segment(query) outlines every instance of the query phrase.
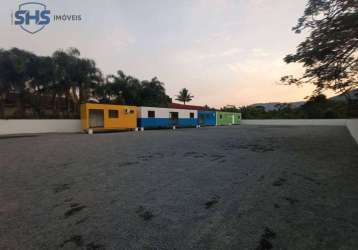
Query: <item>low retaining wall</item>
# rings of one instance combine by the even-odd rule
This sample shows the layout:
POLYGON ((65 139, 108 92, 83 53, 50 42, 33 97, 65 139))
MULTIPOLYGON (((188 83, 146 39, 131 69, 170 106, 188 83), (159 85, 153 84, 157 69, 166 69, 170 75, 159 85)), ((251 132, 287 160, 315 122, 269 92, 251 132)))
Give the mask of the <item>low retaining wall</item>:
POLYGON ((264 120, 243 120, 242 119, 241 124, 246 125, 269 125, 280 126, 278 125, 287 126, 346 126, 347 119, 266 119, 268 120, 262 119, 264 120))
POLYGON ((242 119, 241 124, 246 125, 257 125, 286 126, 346 126, 352 136, 356 141, 358 144, 358 119, 268 119, 266 120, 243 120, 242 119))
MULTIPOLYGON (((57 120, 23 120, 19 120, 13 119, 11 120, 0 120, 0 135, 18 134, 35 133, 73 133, 82 132, 81 121, 77 119, 69 120, 63 120, 65 119, 57 120)), ((349 131, 354 139, 358 142, 358 119, 279 119, 275 120, 273 119, 271 120, 242 120, 240 124, 247 125, 257 125, 290 126, 346 126, 349 131)))
POLYGON ((68 120, 60 119, 46 120, 48 119, 40 120, 31 120, 23 119, 23 120, 12 119, 10 120, 0 120, 0 135, 15 134, 38 133, 73 133, 82 131, 81 126, 81 121, 78 119, 68 120))
POLYGON ((358 144, 358 119, 348 119, 346 125, 352 136, 356 141, 358 144))

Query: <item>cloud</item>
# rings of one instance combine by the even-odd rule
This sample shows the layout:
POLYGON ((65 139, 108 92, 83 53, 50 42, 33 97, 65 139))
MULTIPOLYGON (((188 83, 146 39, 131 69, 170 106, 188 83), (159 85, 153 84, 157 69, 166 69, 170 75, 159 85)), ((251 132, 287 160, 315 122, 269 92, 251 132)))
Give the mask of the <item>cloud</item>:
POLYGON ((271 55, 270 53, 261 48, 255 48, 250 51, 252 51, 252 55, 255 57, 267 57, 271 55))
POLYGON ((215 53, 210 53, 198 55, 198 59, 202 60, 203 59, 215 58, 224 57, 228 57, 233 56, 238 54, 243 51, 242 50, 238 48, 234 48, 230 49, 222 51, 215 53))
POLYGON ((205 63, 211 61, 217 62, 218 60, 223 61, 231 61, 233 57, 234 58, 235 58, 244 51, 240 48, 231 48, 229 49, 216 52, 200 52, 196 50, 184 50, 177 52, 173 53, 173 60, 179 63, 205 63))
POLYGON ((97 46, 96 47, 100 45, 104 48, 111 48, 111 50, 115 50, 115 52, 120 52, 134 44, 136 41, 135 37, 132 34, 125 30, 119 30, 115 31, 111 31, 101 34, 102 38, 97 41, 94 42, 97 43, 93 46, 97 46))

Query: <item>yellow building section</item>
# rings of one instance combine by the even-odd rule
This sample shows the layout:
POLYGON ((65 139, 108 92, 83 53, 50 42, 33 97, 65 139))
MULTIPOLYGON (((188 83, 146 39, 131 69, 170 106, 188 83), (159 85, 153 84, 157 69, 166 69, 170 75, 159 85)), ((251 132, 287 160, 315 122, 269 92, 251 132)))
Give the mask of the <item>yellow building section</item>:
POLYGON ((103 130, 115 130, 137 128, 137 106, 115 105, 103 104, 91 103, 81 104, 81 115, 82 127, 84 130, 93 129, 94 131, 103 130))

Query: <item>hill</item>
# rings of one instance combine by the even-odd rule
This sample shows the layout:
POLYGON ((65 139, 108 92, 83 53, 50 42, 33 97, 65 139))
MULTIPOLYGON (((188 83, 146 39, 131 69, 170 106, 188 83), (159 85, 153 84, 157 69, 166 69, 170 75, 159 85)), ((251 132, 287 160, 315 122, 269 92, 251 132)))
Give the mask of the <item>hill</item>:
MULTIPOLYGON (((266 110, 264 111, 270 111, 277 110, 284 107, 288 105, 291 105, 292 108, 297 108, 303 105, 307 101, 299 101, 295 102, 285 103, 278 102, 260 103, 256 103, 248 106, 251 107, 262 107, 266 110)), ((327 99, 338 102, 347 102, 347 98, 346 95, 352 99, 353 100, 358 100, 358 89, 356 89, 350 92, 345 95, 343 94, 334 96, 330 98, 327 99)))

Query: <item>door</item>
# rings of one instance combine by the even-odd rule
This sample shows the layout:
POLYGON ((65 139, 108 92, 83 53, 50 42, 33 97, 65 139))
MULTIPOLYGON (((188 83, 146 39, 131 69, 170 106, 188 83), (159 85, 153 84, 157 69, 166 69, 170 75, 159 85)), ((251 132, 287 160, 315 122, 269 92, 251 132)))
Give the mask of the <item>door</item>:
POLYGON ((199 125, 205 125, 205 114, 199 114, 199 118, 198 116, 199 121, 199 125))
POLYGON ((178 125, 179 115, 179 113, 177 112, 170 112, 170 118, 169 116, 170 120, 170 125, 178 125))
POLYGON ((94 109, 90 109, 89 112, 89 127, 92 128, 103 128, 104 126, 104 110, 94 109))
POLYGON ((232 115, 232 124, 235 124, 235 117, 236 116, 232 115))

